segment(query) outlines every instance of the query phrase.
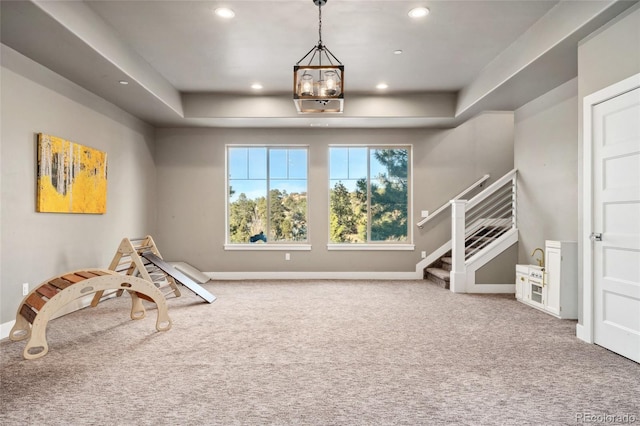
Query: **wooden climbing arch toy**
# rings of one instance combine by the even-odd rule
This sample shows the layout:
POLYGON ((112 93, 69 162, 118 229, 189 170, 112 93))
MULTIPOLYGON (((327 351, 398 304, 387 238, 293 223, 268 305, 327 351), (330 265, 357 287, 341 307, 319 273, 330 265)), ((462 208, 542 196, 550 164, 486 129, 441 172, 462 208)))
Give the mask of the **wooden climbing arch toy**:
POLYGON ((11 340, 16 341, 30 338, 24 350, 23 354, 26 359, 34 359, 44 356, 48 351, 48 345, 46 339, 46 330, 48 322, 56 312, 69 303, 77 299, 96 293, 101 293, 107 290, 129 291, 132 299, 131 318, 135 320, 144 318, 146 314, 140 298, 146 299, 154 302, 157 307, 156 330, 161 331, 166 331, 170 329, 172 324, 168 314, 167 304, 164 295, 151 281, 129 275, 123 275, 112 270, 96 269, 84 269, 63 274, 47 280, 30 292, 23 300, 19 306, 16 316, 16 321, 10 333, 11 340))

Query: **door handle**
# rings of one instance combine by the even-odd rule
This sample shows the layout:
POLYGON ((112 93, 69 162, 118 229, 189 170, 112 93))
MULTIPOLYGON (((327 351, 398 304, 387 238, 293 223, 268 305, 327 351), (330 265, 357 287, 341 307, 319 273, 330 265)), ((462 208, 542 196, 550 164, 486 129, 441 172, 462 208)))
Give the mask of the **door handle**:
POLYGON ((591 233, 590 238, 591 241, 593 242, 602 241, 602 234, 600 233, 591 233))

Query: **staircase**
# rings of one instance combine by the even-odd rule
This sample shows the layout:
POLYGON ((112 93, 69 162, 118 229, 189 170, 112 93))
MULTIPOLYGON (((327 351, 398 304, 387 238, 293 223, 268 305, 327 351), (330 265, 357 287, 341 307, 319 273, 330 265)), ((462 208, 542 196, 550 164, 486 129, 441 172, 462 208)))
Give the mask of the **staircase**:
MULTIPOLYGON (((510 292, 514 289, 498 284, 475 284, 475 272, 519 240, 516 225, 516 169, 508 173, 468 201, 456 197, 450 201, 452 222, 451 240, 435 251, 416 266, 416 273, 421 270, 424 279, 444 288, 456 292, 510 292)), ((417 224, 420 228, 430 217, 417 224)))
MULTIPOLYGON (((503 235, 509 230, 509 226, 504 225, 483 226, 471 234, 465 241, 465 258, 470 254, 475 254, 503 235)), ((451 249, 447 253, 431 264, 424 268, 423 278, 428 281, 445 289, 450 289, 450 277, 452 269, 452 264, 451 249)))
POLYGON ((450 273, 452 269, 452 260, 449 252, 447 256, 443 256, 431 265, 424 269, 424 273, 423 277, 424 279, 445 289, 450 289, 450 273))

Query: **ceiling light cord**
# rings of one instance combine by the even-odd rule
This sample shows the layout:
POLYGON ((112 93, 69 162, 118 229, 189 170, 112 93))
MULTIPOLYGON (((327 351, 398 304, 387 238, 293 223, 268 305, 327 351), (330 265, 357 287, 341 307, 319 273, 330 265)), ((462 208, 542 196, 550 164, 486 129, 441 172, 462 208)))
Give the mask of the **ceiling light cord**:
POLYGON ((314 59, 318 56, 319 65, 322 66, 322 59, 323 52, 329 64, 333 66, 334 62, 340 65, 342 65, 341 61, 335 57, 331 51, 327 47, 323 45, 322 36, 322 18, 321 7, 325 4, 327 0, 313 0, 314 4, 318 6, 319 10, 318 29, 319 40, 317 45, 307 52, 296 64, 298 66, 306 59, 311 55, 308 65, 311 65, 314 59))
MULTIPOLYGON (((322 42, 322 15, 321 10, 322 4, 320 3, 318 4, 319 14, 318 31, 319 35, 318 48, 321 52, 324 48, 322 42)), ((322 54, 320 54, 319 57, 319 65, 322 66, 322 54)))
POLYGON ((321 5, 320 3, 318 7, 319 9, 319 23, 318 27, 319 39, 319 43, 318 41, 319 46, 322 46, 322 20, 321 5))

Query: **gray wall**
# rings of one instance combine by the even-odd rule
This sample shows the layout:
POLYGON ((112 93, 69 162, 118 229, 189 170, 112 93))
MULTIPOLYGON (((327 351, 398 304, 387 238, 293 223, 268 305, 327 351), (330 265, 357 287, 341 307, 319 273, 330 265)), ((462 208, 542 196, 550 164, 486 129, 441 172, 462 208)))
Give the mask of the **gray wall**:
MULTIPOLYGON (((640 72, 640 5, 636 5, 588 37, 580 43, 578 50, 578 129, 580 141, 582 140, 583 98, 588 95, 640 72)), ((582 257, 583 250, 590 249, 590 245, 583 244, 582 238, 578 238, 579 254, 579 309, 579 322, 582 323, 582 270, 583 266, 582 257)), ((582 169, 583 147, 581 142, 578 147, 579 187, 579 236, 584 237, 581 232, 582 226, 582 169)))
POLYGON ((420 210, 434 210, 484 174, 490 173, 493 181, 513 168, 513 113, 486 113, 453 130, 396 129, 219 129, 193 128, 156 129, 156 163, 158 174, 158 225, 156 240, 165 259, 187 261, 201 270, 211 272, 248 272, 271 271, 321 272, 414 271, 422 250, 430 252, 448 240, 448 220, 446 215, 421 231, 414 225, 420 218, 420 210), (414 187, 413 194, 413 228, 416 251, 328 251, 328 176, 328 144, 413 144, 414 187), (312 251, 291 251, 291 261, 285 261, 283 252, 245 251, 225 251, 225 144, 261 144, 265 143, 290 144, 308 144, 310 152, 309 197, 309 226, 312 251))
MULTIPOLYGON (((514 163, 519 172, 518 185, 518 227, 520 233, 518 263, 534 263, 530 255, 535 247, 543 247, 545 239, 577 240, 582 253, 582 160, 583 156, 582 131, 583 97, 640 72, 640 9, 636 5, 581 42, 578 51, 578 77, 560 86, 517 110, 515 114, 514 163)), ((582 322, 582 284, 579 288, 579 321, 582 322)), ((579 283, 582 283, 582 256, 579 260, 579 283)))
POLYGON ((107 267, 121 239, 125 236, 138 236, 153 232, 155 221, 155 168, 153 160, 153 129, 120 110, 8 48, 2 45, 1 94, 2 127, 1 132, 1 200, 0 218, 1 230, 0 323, 6 323, 14 319, 16 310, 22 298, 21 289, 22 283, 29 282, 32 288, 48 278, 66 271, 84 267, 107 267), (98 215, 35 213, 36 187, 36 135, 40 131, 108 152, 108 187, 107 214, 98 215))
POLYGON ((515 272, 515 266, 518 262, 518 253, 519 241, 500 254, 490 262, 485 265, 476 271, 475 280, 476 284, 514 284, 516 279, 515 272))
POLYGON ((519 244, 518 263, 525 264, 536 264, 535 259, 530 256, 535 247, 544 248, 545 240, 577 240, 578 232, 578 118, 577 79, 573 79, 518 109, 515 113, 514 162, 518 172, 517 184, 519 244))

